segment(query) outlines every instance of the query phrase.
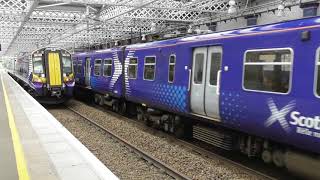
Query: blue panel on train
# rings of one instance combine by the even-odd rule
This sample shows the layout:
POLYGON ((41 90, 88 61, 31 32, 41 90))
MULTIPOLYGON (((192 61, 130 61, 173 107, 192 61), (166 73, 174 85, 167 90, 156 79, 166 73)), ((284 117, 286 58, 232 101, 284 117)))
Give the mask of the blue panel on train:
POLYGON ((171 110, 171 111, 184 112, 188 112, 186 111, 187 103, 186 105, 187 99, 187 88, 183 86, 175 86, 164 84, 153 84, 152 89, 154 93, 152 97, 152 102, 156 104, 160 104, 165 107, 171 110))

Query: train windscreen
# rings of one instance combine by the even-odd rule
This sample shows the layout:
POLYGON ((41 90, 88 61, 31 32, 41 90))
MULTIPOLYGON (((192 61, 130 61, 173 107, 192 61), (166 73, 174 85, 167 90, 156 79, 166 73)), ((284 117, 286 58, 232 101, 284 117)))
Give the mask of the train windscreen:
POLYGON ((36 74, 40 74, 44 73, 44 69, 43 65, 42 56, 38 56, 40 57, 33 57, 33 72, 36 74))
POLYGON ((62 57, 63 67, 63 73, 69 74, 72 73, 72 61, 70 56, 64 56, 62 57))

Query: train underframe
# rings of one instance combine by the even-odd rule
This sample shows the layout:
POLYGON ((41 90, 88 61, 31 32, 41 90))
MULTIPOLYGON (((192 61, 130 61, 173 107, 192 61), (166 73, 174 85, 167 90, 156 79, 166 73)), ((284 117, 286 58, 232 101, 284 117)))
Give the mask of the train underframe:
POLYGON ((30 85, 17 77, 10 73, 8 74, 22 87, 33 97, 40 103, 43 104, 61 104, 67 101, 72 98, 73 91, 73 87, 67 88, 53 88, 49 89, 44 87, 42 89, 41 87, 41 92, 36 92, 36 90, 30 87, 30 85))
POLYGON ((107 105, 111 107, 113 111, 124 115, 135 116, 139 121, 143 121, 146 125, 173 134, 179 138, 194 138, 202 141, 227 151, 237 151, 251 158, 261 159, 265 163, 272 164, 281 169, 285 169, 301 177, 311 179, 320 179, 320 158, 319 154, 311 153, 283 144, 279 143, 263 138, 222 127, 221 125, 213 124, 206 120, 174 114, 169 112, 156 109, 144 105, 126 101, 123 99, 116 98, 106 94, 92 93, 92 100, 99 105, 107 105))

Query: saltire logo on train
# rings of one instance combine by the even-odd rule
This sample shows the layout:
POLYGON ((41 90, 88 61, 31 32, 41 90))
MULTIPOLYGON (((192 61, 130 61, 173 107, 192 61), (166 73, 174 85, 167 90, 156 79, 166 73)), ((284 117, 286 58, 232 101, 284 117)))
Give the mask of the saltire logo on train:
POLYGON ((280 107, 276 105, 275 101, 271 98, 270 97, 267 101, 268 106, 271 113, 270 117, 264 123, 265 127, 269 127, 275 124, 275 123, 279 123, 282 128, 286 133, 290 133, 292 129, 291 130, 291 126, 296 127, 296 133, 308 136, 312 136, 318 138, 320 138, 320 116, 316 116, 312 117, 303 116, 302 113, 293 110, 296 106, 296 102, 295 100, 291 101, 285 106, 281 108, 280 107), (290 119, 289 121, 285 118, 290 114, 290 119))
POLYGON ((291 131, 288 121, 287 122, 286 117, 289 113, 295 106, 295 101, 291 101, 289 104, 284 107, 280 109, 278 108, 272 98, 271 98, 269 99, 268 100, 268 105, 271 112, 271 116, 269 117, 265 123, 266 128, 267 127, 269 127, 272 125, 276 122, 280 122, 279 123, 284 130, 288 133, 291 131))
MULTIPOLYGON (((118 56, 118 52, 116 51, 112 53, 113 57, 114 68, 114 72, 111 79, 110 84, 110 89, 113 90, 114 86, 118 80, 122 73, 122 68, 123 68, 118 56)), ((113 92, 116 93, 118 92, 113 92)))

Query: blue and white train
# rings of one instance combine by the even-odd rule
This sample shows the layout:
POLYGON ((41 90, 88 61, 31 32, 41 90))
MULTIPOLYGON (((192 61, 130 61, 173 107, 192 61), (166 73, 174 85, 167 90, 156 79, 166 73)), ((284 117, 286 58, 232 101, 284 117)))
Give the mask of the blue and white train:
POLYGON ((310 18, 209 34, 184 37, 168 40, 132 45, 116 48, 77 54, 73 56, 76 74, 76 84, 83 89, 90 89, 94 94, 96 103, 111 105, 115 111, 127 111, 136 113, 138 118, 145 121, 149 124, 161 127, 165 130, 179 135, 191 133, 194 137, 228 150, 239 150, 249 156, 261 157, 267 163, 273 163, 279 167, 285 167, 294 172, 313 178, 320 178, 320 54, 320 17, 310 18))

